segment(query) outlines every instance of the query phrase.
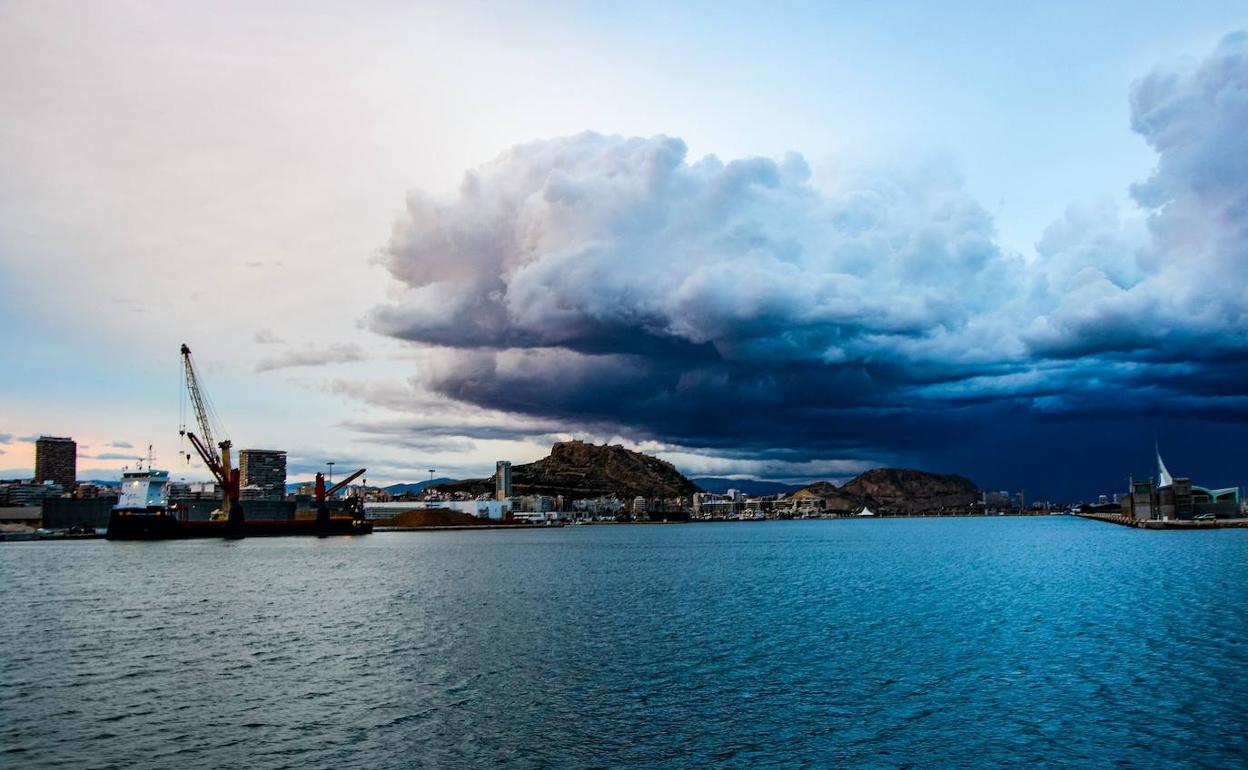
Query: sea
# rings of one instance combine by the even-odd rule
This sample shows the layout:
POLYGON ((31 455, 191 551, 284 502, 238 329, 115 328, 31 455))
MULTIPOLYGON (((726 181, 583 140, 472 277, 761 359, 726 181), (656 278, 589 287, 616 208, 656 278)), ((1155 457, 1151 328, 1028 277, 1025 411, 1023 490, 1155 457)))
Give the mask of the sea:
POLYGON ((376 534, 357 538, 301 538, 164 542, 52 541, 0 544, 0 768, 21 768, 779 768, 1227 768, 1248 766, 1248 530, 1144 531, 1063 516, 1015 518, 785 521, 376 534))

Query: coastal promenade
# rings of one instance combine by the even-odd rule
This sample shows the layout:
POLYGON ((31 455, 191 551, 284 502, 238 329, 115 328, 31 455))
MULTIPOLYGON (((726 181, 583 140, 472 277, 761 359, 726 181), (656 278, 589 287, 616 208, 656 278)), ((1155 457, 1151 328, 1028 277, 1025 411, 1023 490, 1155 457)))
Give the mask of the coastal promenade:
POLYGON ((1248 528, 1248 519, 1244 518, 1234 519, 1216 519, 1200 521, 1171 519, 1167 520, 1138 520, 1119 514, 1076 513, 1081 518, 1130 527, 1145 529, 1185 530, 1199 530, 1233 528, 1248 528))

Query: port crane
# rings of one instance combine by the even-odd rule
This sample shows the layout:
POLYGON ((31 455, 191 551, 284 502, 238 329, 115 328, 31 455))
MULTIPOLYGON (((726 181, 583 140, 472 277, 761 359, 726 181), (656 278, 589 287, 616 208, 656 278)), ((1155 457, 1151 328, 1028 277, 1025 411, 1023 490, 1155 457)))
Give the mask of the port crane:
POLYGON ((182 344, 181 349, 186 387, 201 435, 187 429, 184 421, 180 430, 181 435, 187 438, 223 490, 223 499, 221 515, 227 522, 227 528, 236 529, 241 533, 243 523, 242 508, 239 499, 239 470, 232 467, 231 451, 232 443, 228 438, 216 441, 214 426, 214 413, 203 392, 190 349, 186 344, 182 344))
POLYGON ((315 499, 318 523, 325 525, 329 523, 329 514, 327 500, 366 472, 366 468, 361 468, 327 489, 326 484, 325 474, 318 472, 315 477, 315 499))

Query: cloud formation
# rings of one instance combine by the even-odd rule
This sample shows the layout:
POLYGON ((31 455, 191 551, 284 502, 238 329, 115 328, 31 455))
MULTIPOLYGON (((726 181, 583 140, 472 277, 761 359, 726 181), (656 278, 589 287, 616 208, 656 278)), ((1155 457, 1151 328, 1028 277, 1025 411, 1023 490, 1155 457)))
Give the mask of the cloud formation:
POLYGON ((519 145, 465 176, 456 198, 437 202, 413 192, 393 231, 382 262, 404 289, 397 301, 375 309, 370 326, 383 334, 442 350, 437 366, 422 367, 416 385, 449 400, 564 426, 616 426, 642 440, 746 453, 758 460, 781 446, 792 462, 876 455, 923 455, 962 436, 967 441, 1006 422, 1014 426, 1140 409, 1241 421, 1248 417, 1248 268, 1248 36, 1227 36, 1207 60, 1190 70, 1157 70, 1131 88, 1132 126, 1158 154, 1157 170, 1131 190, 1143 214, 1121 215, 1111 203, 1074 204, 1040 236, 1032 262, 999 248, 991 215, 965 191, 957 174, 940 162, 844 174, 816 183, 804 158, 689 159, 685 143, 673 137, 632 138, 589 133, 519 145))
POLYGON ((136 454, 131 454, 115 452, 106 452, 93 455, 83 454, 78 455, 83 458, 99 460, 133 460, 138 459, 136 454))
MULTIPOLYGON (((361 346, 351 343, 342 343, 320 348, 310 346, 302 348, 290 348, 281 353, 263 358, 256 364, 255 371, 262 372, 297 367, 321 366, 339 363, 356 362, 365 360, 365 353, 361 346)), ((258 335, 257 342, 261 341, 258 335)))

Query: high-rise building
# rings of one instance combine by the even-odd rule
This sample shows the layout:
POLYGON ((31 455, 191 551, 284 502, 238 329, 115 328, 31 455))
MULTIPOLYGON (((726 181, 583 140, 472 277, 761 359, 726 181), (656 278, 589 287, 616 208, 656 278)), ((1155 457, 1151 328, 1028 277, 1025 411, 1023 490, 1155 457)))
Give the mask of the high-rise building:
POLYGON ((40 436, 36 442, 35 457, 35 472, 34 483, 39 484, 49 481, 59 484, 62 490, 73 490, 76 485, 76 444, 71 438, 65 437, 40 436))
POLYGON ((511 461, 500 461, 496 463, 496 485, 495 500, 508 500, 512 495, 511 461))
POLYGON ((250 449, 240 450, 239 457, 240 483, 242 487, 253 487, 247 496, 253 499, 265 499, 280 500, 285 498, 286 490, 287 460, 285 451, 250 449))

